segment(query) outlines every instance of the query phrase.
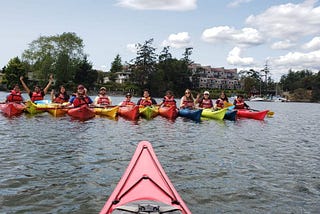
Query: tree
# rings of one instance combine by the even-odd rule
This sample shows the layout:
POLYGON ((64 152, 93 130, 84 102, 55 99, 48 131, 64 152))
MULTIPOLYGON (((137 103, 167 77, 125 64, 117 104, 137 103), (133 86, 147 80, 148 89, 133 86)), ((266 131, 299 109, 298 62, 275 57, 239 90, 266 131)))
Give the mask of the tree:
POLYGON ((20 57, 16 57, 12 59, 11 58, 7 66, 4 67, 3 71, 4 75, 5 73, 3 83, 5 83, 7 84, 7 88, 12 89, 15 84, 19 84, 20 82, 19 80, 20 76, 25 76, 27 72, 28 68, 28 64, 24 62, 20 62, 22 61, 18 58, 20 57))
POLYGON ((171 47, 167 46, 165 47, 164 47, 159 56, 159 60, 158 58, 159 63, 160 63, 169 59, 172 59, 172 55, 169 51, 169 48, 171 47))
POLYGON ((84 47, 82 39, 78 37, 75 33, 68 33, 64 33, 60 35, 50 36, 41 36, 36 40, 32 41, 29 45, 29 49, 25 50, 22 56, 24 60, 28 62, 31 66, 31 70, 34 74, 35 78, 41 81, 47 81, 48 76, 52 73, 57 77, 59 77, 58 82, 65 82, 71 80, 67 78, 71 78, 74 77, 75 67, 78 63, 85 55, 83 52, 83 47, 84 47))
POLYGON ((74 80, 76 84, 84 84, 88 89, 90 88, 94 88, 96 81, 98 77, 98 71, 92 69, 92 64, 88 62, 87 58, 85 56, 84 59, 81 60, 77 66, 77 68, 74 80))
POLYGON ((136 46, 137 50, 137 57, 131 61, 134 63, 130 65, 130 69, 132 72, 131 77, 131 81, 138 85, 141 89, 150 85, 150 80, 151 74, 155 71, 156 59, 155 49, 152 45, 153 39, 149 39, 143 44, 138 43, 136 46))
POLYGON ((183 54, 183 60, 187 63, 185 64, 189 65, 193 63, 193 61, 191 61, 190 57, 192 53, 193 48, 191 47, 187 47, 189 48, 186 48, 184 53, 183 54))
POLYGON ((121 58, 119 54, 118 53, 111 65, 110 74, 109 72, 108 76, 110 80, 110 81, 115 82, 116 78, 117 78, 117 74, 115 73, 123 71, 123 66, 121 60, 121 58))

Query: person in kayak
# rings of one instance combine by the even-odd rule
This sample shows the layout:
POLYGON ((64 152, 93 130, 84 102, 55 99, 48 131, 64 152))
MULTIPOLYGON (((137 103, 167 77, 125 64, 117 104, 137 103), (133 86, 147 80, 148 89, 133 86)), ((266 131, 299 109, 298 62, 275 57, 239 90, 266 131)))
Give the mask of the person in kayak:
POLYGON ((218 110, 229 106, 224 106, 228 103, 229 103, 228 99, 224 91, 222 91, 219 97, 216 101, 214 105, 214 109, 218 110))
POLYGON ((99 91, 99 93, 97 97, 96 97, 94 101, 94 105, 99 106, 107 106, 112 105, 112 101, 110 97, 107 94, 106 88, 105 87, 101 87, 99 91))
POLYGON ((198 104, 199 108, 210 109, 208 108, 213 108, 213 102, 210 98, 210 93, 207 91, 206 90, 203 94, 203 97, 200 97, 200 94, 198 94, 196 99, 195 104, 198 104))
POLYGON ((143 106, 143 107, 155 105, 157 104, 156 100, 150 96, 150 93, 148 89, 144 89, 143 93, 143 97, 138 100, 137 105, 143 106))
POLYGON ((6 101, 4 102, 13 102, 20 103, 24 101, 24 100, 21 93, 20 88, 18 84, 16 84, 13 89, 12 91, 11 89, 10 95, 9 93, 6 97, 6 101))
POLYGON ((181 99, 180 106, 180 108, 185 108, 194 109, 195 107, 195 100, 192 94, 190 89, 186 89, 185 94, 181 99))
POLYGON ((69 101, 70 97, 67 93, 65 88, 64 86, 60 86, 59 88, 59 92, 56 94, 54 94, 54 90, 51 91, 51 101, 54 103, 61 103, 61 104, 69 101))
POLYGON ((132 96, 131 93, 128 92, 125 96, 125 100, 119 103, 119 106, 132 106, 137 105, 135 103, 131 101, 132 96))
POLYGON ((20 80, 24 89, 25 89, 30 98, 32 102, 39 100, 43 100, 45 95, 47 92, 53 81, 53 77, 54 76, 50 75, 49 81, 46 87, 42 90, 41 90, 40 86, 36 85, 33 92, 30 90, 24 81, 24 77, 22 76, 21 75, 20 80))
POLYGON ((172 91, 168 90, 167 92, 166 90, 166 94, 163 99, 163 101, 158 105, 161 106, 169 107, 172 106, 176 106, 176 102, 174 98, 173 93, 172 91))
POLYGON ((88 96, 86 91, 87 91, 83 85, 79 85, 77 88, 77 92, 76 92, 74 97, 73 95, 69 102, 73 107, 79 107, 83 105, 89 105, 93 103, 92 99, 88 96))
POLYGON ((248 109, 250 108, 249 105, 247 105, 244 101, 244 96, 242 95, 238 95, 236 99, 235 99, 233 104, 235 105, 235 109, 248 109))

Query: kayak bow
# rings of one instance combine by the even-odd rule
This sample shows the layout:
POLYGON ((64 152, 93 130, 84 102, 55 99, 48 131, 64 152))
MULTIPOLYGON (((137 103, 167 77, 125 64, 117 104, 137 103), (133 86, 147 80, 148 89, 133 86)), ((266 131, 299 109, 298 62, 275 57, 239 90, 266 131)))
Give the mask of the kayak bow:
POLYGON ((122 213, 162 213, 164 209, 168 214, 173 213, 192 214, 176 190, 163 169, 155 154, 151 144, 146 141, 141 141, 138 145, 136 150, 124 174, 111 195, 100 212, 100 214, 122 213), (151 209, 150 212, 139 212, 140 208, 145 211, 151 209), (152 211, 159 211, 157 212, 151 212, 152 211))

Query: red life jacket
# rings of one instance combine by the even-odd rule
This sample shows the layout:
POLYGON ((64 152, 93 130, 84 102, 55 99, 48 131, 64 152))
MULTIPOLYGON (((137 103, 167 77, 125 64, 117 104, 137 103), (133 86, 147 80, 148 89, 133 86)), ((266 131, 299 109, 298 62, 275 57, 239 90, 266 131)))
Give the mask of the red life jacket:
POLYGON ((68 101, 67 97, 65 97, 65 95, 61 93, 54 99, 54 101, 52 102, 57 103, 63 103, 68 101))
POLYGON ((17 91, 13 90, 11 92, 7 97, 7 101, 12 102, 22 102, 23 100, 22 96, 20 92, 15 92, 17 91))
POLYGON ((192 100, 187 100, 184 98, 183 97, 183 102, 184 108, 194 108, 194 101, 192 100))
POLYGON ((90 101, 89 97, 85 96, 87 97, 76 97, 73 102, 73 106, 75 107, 79 107, 83 105, 87 105, 91 102, 90 101))
POLYGON ((168 107, 172 106, 176 106, 176 101, 175 101, 173 96, 170 97, 172 98, 166 97, 168 96, 165 96, 163 102, 164 100, 163 104, 164 106, 168 106, 168 107))
POLYGON ((43 95, 41 91, 38 92, 40 93, 34 92, 32 92, 31 101, 33 102, 39 100, 43 100, 44 99, 43 95))
POLYGON ((224 108, 224 101, 220 98, 218 99, 217 99, 216 103, 218 108, 222 108, 220 109, 224 108))
POLYGON ((150 97, 145 98, 144 96, 142 99, 141 97, 140 104, 140 105, 145 106, 149 106, 153 105, 152 101, 150 97))
POLYGON ((213 106, 212 100, 210 99, 202 99, 202 100, 199 105, 199 107, 204 108, 212 108, 213 106))
POLYGON ((135 103, 131 101, 124 100, 121 104, 121 106, 129 106, 127 105, 131 106, 135 105, 135 103))
POLYGON ((99 100, 98 98, 97 104, 106 105, 110 105, 110 100, 108 96, 100 96, 99 94, 99 100))
POLYGON ((242 100, 243 101, 239 101, 236 97, 235 102, 235 108, 238 109, 244 109, 245 105, 244 106, 244 101, 242 100))

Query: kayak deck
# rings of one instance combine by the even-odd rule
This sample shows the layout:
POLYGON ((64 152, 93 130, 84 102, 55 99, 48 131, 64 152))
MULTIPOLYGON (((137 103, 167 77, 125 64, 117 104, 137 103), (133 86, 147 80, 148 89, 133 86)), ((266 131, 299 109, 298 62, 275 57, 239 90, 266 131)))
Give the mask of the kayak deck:
MULTIPOLYGON (((163 203, 162 208, 166 207, 171 207, 175 210, 179 210, 183 214, 187 214, 191 213, 167 176, 156 156, 150 143, 146 141, 141 141, 138 145, 136 150, 124 174, 99 214, 115 213, 114 210, 121 209, 121 207, 126 206, 133 207, 129 203, 135 202, 140 206, 153 206, 154 203, 160 206, 159 204, 163 203), (140 201, 148 201, 145 203, 140 201)), ((134 209, 138 209, 136 204, 134 209)))

